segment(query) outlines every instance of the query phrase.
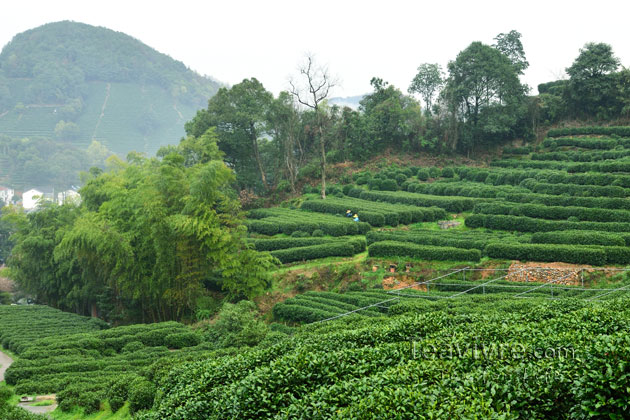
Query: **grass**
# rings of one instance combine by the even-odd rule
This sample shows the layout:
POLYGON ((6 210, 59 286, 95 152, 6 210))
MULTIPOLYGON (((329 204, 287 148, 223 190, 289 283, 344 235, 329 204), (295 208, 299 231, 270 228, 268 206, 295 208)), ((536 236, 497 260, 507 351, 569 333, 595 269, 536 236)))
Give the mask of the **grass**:
POLYGON ((363 262, 367 257, 367 251, 356 255, 352 257, 329 257, 320 259, 312 260, 300 264, 292 265, 284 265, 273 271, 273 274, 283 274, 290 271, 299 270, 306 270, 324 265, 330 264, 345 263, 351 264, 363 262))
POLYGON ((76 410, 69 412, 63 412, 58 408, 47 415, 55 420, 129 420, 132 418, 129 412, 128 402, 119 410, 115 413, 112 413, 107 402, 104 405, 104 410, 91 414, 84 414, 83 410, 76 410))
POLYGON ((38 401, 31 404, 29 405, 32 406, 36 407, 43 406, 50 406, 54 404, 56 402, 53 400, 41 400, 43 401, 38 401))
MULTIPOLYGON (((410 225, 411 229, 416 230, 433 230, 437 231, 444 230, 439 227, 437 220, 433 222, 423 222, 417 223, 410 225)), ((450 221, 456 221, 460 223, 460 225, 448 229, 445 231, 462 230, 467 230, 471 229, 465 226, 465 218, 472 213, 463 213, 458 215, 455 219, 447 219, 450 221)))

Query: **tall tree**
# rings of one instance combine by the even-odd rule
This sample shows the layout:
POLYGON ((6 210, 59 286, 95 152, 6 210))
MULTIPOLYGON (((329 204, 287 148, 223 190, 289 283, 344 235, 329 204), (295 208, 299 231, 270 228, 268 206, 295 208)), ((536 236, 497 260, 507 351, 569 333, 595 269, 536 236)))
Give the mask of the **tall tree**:
POLYGON ((493 47, 508 57, 514 66, 518 74, 522 75, 529 66, 529 63, 526 58, 521 40, 521 34, 515 30, 511 30, 508 34, 501 33, 494 38, 496 42, 493 47))
POLYGON ((517 71, 508 57, 499 51, 480 42, 473 42, 470 46, 458 54, 455 60, 450 62, 448 66, 449 74, 448 87, 451 97, 460 110, 463 121, 463 138, 467 150, 469 154, 474 150, 474 146, 483 139, 494 139, 507 137, 516 123, 517 117, 516 112, 524 97, 524 87, 520 84, 517 71))
POLYGON ((276 100, 272 104, 268 118, 275 144, 279 151, 282 161, 281 165, 284 169, 284 177, 289 182, 292 192, 296 192, 296 183, 299 169, 302 164, 305 157, 305 149, 303 143, 303 133, 300 113, 291 94, 287 92, 281 92, 276 100))
POLYGON ((576 116, 598 116, 604 118, 612 118, 616 112, 616 105, 615 78, 613 74, 619 66, 619 60, 614 56, 611 45, 603 43, 591 43, 586 44, 580 51, 580 53, 571 66, 566 69, 570 77, 566 101, 576 116))
POLYGON ((336 83, 329 73, 327 68, 317 64, 313 55, 307 54, 305 58, 305 62, 299 67, 299 78, 296 80, 290 80, 291 93, 299 103, 313 110, 316 116, 318 137, 320 148, 321 186, 321 195, 324 200, 326 197, 326 153, 325 138, 323 130, 323 102, 328 98, 330 91, 336 83))
POLYGON ((267 124, 266 118, 274 96, 255 78, 246 79, 230 88, 223 87, 209 101, 207 109, 199 111, 193 120, 187 123, 185 127, 188 135, 199 137, 205 133, 210 127, 216 127, 219 147, 225 154, 226 162, 233 167, 242 186, 249 188, 254 181, 252 177, 252 168, 256 167, 263 190, 267 188, 266 172, 259 148, 259 143, 263 141, 266 134, 267 124))
POLYGON ((419 66, 417 73, 408 89, 408 93, 417 93, 423 98, 427 111, 430 112, 433 99, 443 85, 444 83, 443 71, 440 65, 435 63, 424 63, 419 66))
POLYGON ((360 103, 360 108, 365 114, 367 136, 371 138, 370 143, 373 147, 372 151, 380 151, 390 147, 396 150, 418 150, 423 119, 419 103, 411 97, 404 94, 398 89, 379 78, 372 78, 371 82, 374 92, 364 97, 360 103))

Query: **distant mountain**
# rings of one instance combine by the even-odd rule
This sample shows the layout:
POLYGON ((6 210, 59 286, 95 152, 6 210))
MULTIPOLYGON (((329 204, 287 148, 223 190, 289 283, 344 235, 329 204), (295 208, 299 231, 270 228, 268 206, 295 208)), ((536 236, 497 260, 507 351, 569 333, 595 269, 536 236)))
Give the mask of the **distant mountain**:
POLYGON ((359 108, 359 103, 365 95, 357 95, 359 96, 341 97, 335 97, 330 99, 329 102, 331 104, 335 104, 341 106, 346 106, 356 110, 359 108))
POLYGON ((76 22, 64 21, 44 25, 18 34, 0 52, 0 135, 15 138, 45 137, 72 147, 84 150, 95 140, 114 152, 124 156, 131 150, 152 154, 162 145, 177 143, 184 133, 183 124, 192 118, 198 109, 206 107, 208 99, 217 91, 220 85, 217 81, 197 74, 183 64, 123 33, 76 22))

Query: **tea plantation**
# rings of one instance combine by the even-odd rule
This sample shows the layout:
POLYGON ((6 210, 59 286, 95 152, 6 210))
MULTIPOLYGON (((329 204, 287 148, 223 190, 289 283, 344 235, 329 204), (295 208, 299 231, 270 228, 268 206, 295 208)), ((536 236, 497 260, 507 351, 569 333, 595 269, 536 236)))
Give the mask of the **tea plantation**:
MULTIPOLYGON (((352 182, 329 186, 327 200, 321 200, 313 194, 306 194, 303 201, 290 208, 259 209, 250 212, 249 229, 259 241, 290 235, 304 240, 310 237, 329 238, 326 243, 332 244, 332 237, 347 235, 367 236, 368 256, 379 259, 477 262, 489 259, 574 263, 601 266, 624 266, 630 263, 630 174, 630 133, 627 127, 581 127, 550 130, 546 139, 536 146, 506 147, 501 158, 492 162, 489 167, 454 166, 450 167, 391 167, 376 171, 365 170, 352 174, 352 182), (437 229, 437 221, 447 221, 455 216, 465 224, 449 230, 437 229), (347 210, 358 216, 359 223, 345 217, 347 210)), ((357 246, 326 247, 322 241, 305 248, 306 242, 285 242, 282 263, 332 256, 348 256, 363 251, 357 246), (327 248, 326 254, 318 250, 327 248)), ((307 187, 307 193, 317 193, 317 187, 307 187)))
MULTIPOLYGON (((447 301, 411 300, 388 307, 389 317, 376 318, 378 310, 366 317, 349 317, 301 328, 293 336, 268 347, 256 347, 232 356, 209 359, 178 366, 160 380, 153 409, 139 418, 146 419, 286 419, 473 418, 496 419, 553 418, 623 418, 628 411, 627 367, 630 315, 627 298, 603 302, 572 299, 551 302, 544 299, 508 299, 505 295, 495 294, 447 301)), ((323 302, 330 308, 340 306, 341 301, 324 294, 306 294, 304 301, 323 302)))
POLYGON ((79 406, 87 413, 99 411, 103 401, 107 401, 112 411, 117 411, 128 399, 131 411, 147 408, 152 400, 152 386, 148 378, 154 373, 150 368, 159 369, 185 359, 189 360, 208 356, 207 347, 201 346, 201 337, 187 326, 174 322, 134 325, 122 327, 101 329, 108 326, 100 321, 63 312, 44 306, 0 306, 0 339, 3 347, 15 353, 18 358, 5 373, 6 384, 14 386, 16 395, 38 395, 55 393, 60 409, 66 411, 79 406), (147 400, 147 392, 151 398, 147 400), (155 363, 159 360, 161 365, 155 363))

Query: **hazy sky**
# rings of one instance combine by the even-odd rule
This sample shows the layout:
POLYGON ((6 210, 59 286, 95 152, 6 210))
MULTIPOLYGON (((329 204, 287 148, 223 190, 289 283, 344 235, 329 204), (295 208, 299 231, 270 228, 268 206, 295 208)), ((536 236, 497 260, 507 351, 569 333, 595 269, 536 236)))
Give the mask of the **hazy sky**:
POLYGON ((590 41, 610 43, 624 66, 630 66, 630 2, 626 0, 572 1, 535 0, 517 1, 356 1, 352 0, 268 1, 161 1, 111 0, 103 1, 41 0, 19 0, 4 6, 0 19, 0 44, 5 45, 17 33, 52 21, 73 20, 124 32, 184 63, 197 72, 209 75, 225 83, 234 84, 245 78, 256 77, 274 94, 288 87, 287 80, 308 50, 341 81, 333 96, 350 96, 370 92, 370 78, 377 75, 405 91, 420 63, 435 62, 444 66, 474 40, 490 44, 497 34, 515 29, 522 33, 522 40, 530 66, 523 79, 533 88, 539 83, 562 77, 585 43, 590 41))

